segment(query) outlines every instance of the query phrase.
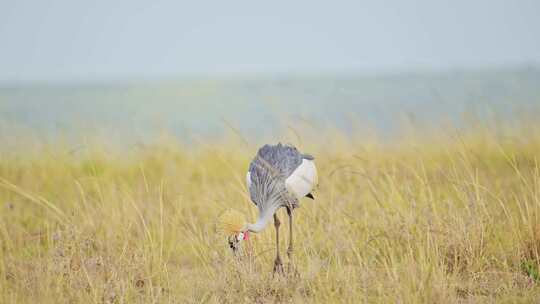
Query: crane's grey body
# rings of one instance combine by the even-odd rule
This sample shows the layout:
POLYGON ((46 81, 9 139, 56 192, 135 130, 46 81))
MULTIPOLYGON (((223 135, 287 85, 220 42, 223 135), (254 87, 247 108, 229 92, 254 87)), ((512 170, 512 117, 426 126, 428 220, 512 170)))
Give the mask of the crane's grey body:
POLYGON ((248 172, 248 188, 251 200, 259 208, 259 220, 253 225, 255 230, 262 229, 275 212, 281 207, 292 209, 299 207, 298 199, 289 193, 286 186, 285 181, 302 163, 303 159, 311 160, 315 159, 310 155, 300 153, 294 146, 278 144, 276 145, 265 145, 259 149, 257 154, 250 164, 248 172))
POLYGON ((273 174, 279 174, 283 180, 290 176, 300 165, 303 159, 314 160, 311 155, 301 153, 293 146, 279 144, 275 145, 265 145, 259 149, 257 154, 253 161, 250 163, 249 170, 253 182, 254 177, 270 173, 273 174), (268 169, 267 164, 272 167, 268 169))

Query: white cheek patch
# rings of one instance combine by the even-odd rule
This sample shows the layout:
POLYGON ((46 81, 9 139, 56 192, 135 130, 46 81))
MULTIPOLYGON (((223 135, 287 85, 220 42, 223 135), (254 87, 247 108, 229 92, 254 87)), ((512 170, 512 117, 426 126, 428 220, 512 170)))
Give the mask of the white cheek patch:
POLYGON ((237 235, 237 239, 239 242, 243 240, 244 238, 244 234, 245 233, 241 232, 237 235))

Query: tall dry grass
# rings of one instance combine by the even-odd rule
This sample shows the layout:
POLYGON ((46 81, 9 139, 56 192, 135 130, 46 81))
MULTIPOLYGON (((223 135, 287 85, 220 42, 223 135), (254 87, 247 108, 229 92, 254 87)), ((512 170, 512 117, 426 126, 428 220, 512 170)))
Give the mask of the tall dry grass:
MULTIPOLYGON (((171 139, 127 150, 114 150, 98 143, 88 144, 79 149, 60 143, 28 143, 26 150, 2 151, 0 162, 0 302, 5 303, 329 303, 450 303, 535 302, 540 295, 540 133, 534 124, 514 131, 483 129, 464 133, 452 132, 425 137, 409 135, 394 143, 348 139, 343 136, 331 136, 318 143, 299 145, 301 149, 315 155, 321 182, 314 201, 305 199, 296 213, 294 264, 299 276, 273 277, 271 273, 274 254, 274 230, 270 225, 264 233, 252 237, 240 258, 233 257, 223 236, 215 231, 215 220, 222 211, 230 207, 243 211, 252 220, 256 220, 256 209, 249 200, 244 184, 247 165, 257 149, 256 145, 226 141, 185 146, 171 139)), ((284 233, 288 228, 284 211, 280 211, 284 233)), ((280 248, 285 248, 286 236, 280 248)))

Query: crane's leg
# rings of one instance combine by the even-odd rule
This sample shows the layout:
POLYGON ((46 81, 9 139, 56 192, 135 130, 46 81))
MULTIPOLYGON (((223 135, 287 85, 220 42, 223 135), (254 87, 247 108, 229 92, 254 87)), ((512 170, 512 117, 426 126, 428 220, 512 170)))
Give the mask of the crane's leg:
POLYGON ((275 274, 276 272, 282 274, 283 272, 283 266, 280 255, 279 244, 279 228, 281 223, 280 223, 279 219, 275 213, 274 215, 274 224, 276 231, 276 258, 274 264, 273 273, 275 274))
POLYGON ((289 244, 287 252, 287 255, 289 259, 292 259, 293 249, 293 224, 292 209, 288 207, 287 208, 287 212, 289 219, 289 244))
POLYGON ((293 223, 292 208, 287 207, 287 212, 289 219, 289 245, 287 250, 288 260, 289 258, 288 271, 289 275, 298 276, 298 273, 295 268, 293 261, 293 223))

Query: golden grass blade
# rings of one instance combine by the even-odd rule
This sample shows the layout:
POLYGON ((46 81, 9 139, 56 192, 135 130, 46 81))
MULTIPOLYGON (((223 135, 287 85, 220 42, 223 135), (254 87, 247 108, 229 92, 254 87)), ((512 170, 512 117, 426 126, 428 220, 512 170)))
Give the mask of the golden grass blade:
POLYGON ((22 189, 16 185, 11 183, 4 178, 0 177, 0 186, 17 194, 27 199, 32 202, 45 208, 45 209, 49 209, 53 211, 57 216, 59 216, 62 221, 67 221, 67 218, 64 212, 57 207, 57 206, 50 202, 46 199, 38 195, 34 195, 22 189))

